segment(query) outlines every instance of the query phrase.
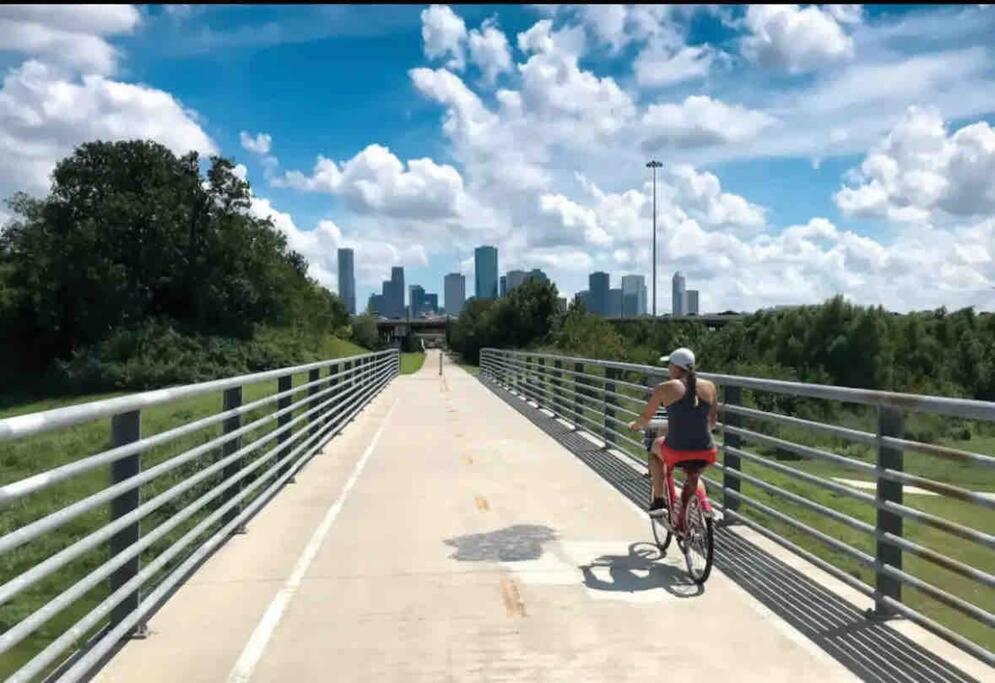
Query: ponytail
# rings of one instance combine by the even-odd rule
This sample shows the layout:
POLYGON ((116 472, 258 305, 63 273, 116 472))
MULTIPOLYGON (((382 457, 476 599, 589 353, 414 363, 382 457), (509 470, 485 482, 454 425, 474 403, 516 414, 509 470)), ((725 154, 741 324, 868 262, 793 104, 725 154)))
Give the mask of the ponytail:
POLYGON ((700 402, 696 391, 696 381, 697 383, 696 373, 693 368, 687 371, 687 384, 686 382, 687 391, 691 396, 693 400, 693 404, 696 408, 700 402))

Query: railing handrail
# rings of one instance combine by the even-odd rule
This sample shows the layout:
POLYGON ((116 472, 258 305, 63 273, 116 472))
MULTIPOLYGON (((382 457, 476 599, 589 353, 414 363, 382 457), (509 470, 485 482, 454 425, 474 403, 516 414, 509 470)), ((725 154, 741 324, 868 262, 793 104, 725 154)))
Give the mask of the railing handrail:
MULTIPOLYGON (((893 392, 749 377, 715 373, 699 372, 698 376, 726 386, 736 386, 742 388, 868 405, 893 407, 911 411, 931 412, 968 419, 995 420, 995 402, 967 399, 893 392)), ((586 358, 538 352, 523 352, 489 347, 481 350, 521 356, 541 357, 568 362, 579 362, 627 371, 655 374, 666 373, 666 367, 586 358)))
POLYGON ((297 374, 338 364, 396 353, 396 349, 331 359, 221 379, 148 391, 0 419, 0 442, 39 434, 56 429, 65 428, 98 419, 205 394, 279 378, 291 374, 297 374))

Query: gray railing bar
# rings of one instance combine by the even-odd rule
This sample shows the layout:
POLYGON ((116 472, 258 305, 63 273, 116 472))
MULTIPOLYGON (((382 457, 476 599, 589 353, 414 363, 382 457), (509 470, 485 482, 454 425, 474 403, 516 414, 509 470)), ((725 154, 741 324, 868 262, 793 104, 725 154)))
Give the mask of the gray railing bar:
MULTIPOLYGON (((607 381, 604 376, 578 372, 564 368, 561 370, 566 374, 576 377, 581 377, 595 380, 603 383, 607 381)), ((639 390, 648 393, 652 393, 652 388, 647 386, 634 383, 619 379, 614 382, 620 386, 624 386, 639 390)), ((577 359, 571 359, 577 362, 582 362, 586 364, 600 365, 600 363, 587 360, 577 359)), ((525 367, 534 366, 538 367, 536 363, 527 362, 523 365, 520 364, 515 366, 520 368, 525 367)), ((550 358, 557 359, 561 357, 553 356, 541 356, 544 358, 550 358)), ((605 365, 601 367, 615 367, 612 365, 605 365)), ((658 374, 660 369, 656 368, 658 374)))
POLYGON ((309 383, 285 392, 270 395, 235 409, 215 414, 139 440, 120 447, 101 452, 26 478, 0 486, 0 506, 27 495, 42 490, 71 477, 117 460, 158 446, 173 440, 234 417, 244 415, 265 405, 294 394, 317 383, 309 383))
MULTIPOLYGON (((243 434, 253 431, 266 423, 274 420, 307 402, 306 398, 289 407, 262 417, 251 423, 171 458, 139 474, 104 489, 20 528, 12 531, 0 538, 0 554, 7 552, 63 524, 98 505, 105 503, 124 492, 129 491, 210 451, 222 444, 243 434)), ((327 393, 331 390, 327 389, 321 393, 327 393)))
MULTIPOLYGON (((983 401, 908 394, 784 381, 741 377, 715 373, 699 373, 700 376, 725 386, 738 386, 742 388, 870 405, 895 407, 910 411, 925 411, 972 419, 995 420, 995 403, 983 401)), ((653 372, 659 374, 663 369, 659 367, 546 354, 524 354, 512 351, 494 350, 508 355, 543 355, 548 358, 585 363, 640 373, 653 372)))
POLYGON ((303 365, 170 388, 151 391, 24 415, 0 419, 0 441, 25 437, 98 419, 213 392, 274 379, 287 374, 297 374, 347 360, 368 357, 379 357, 397 352, 392 350, 317 362, 303 365))
MULTIPOLYGON (((880 501, 874 496, 828 479, 824 479, 743 450, 723 445, 719 449, 736 455, 749 461, 805 482, 860 501, 874 507, 879 507, 970 541, 975 542, 990 548, 995 548, 995 536, 974 529, 907 506, 887 501, 880 501)), ((730 469, 730 476, 739 476, 730 469)))
MULTIPOLYGON (((284 445, 279 444, 258 459, 221 484, 215 487, 165 521, 124 551, 96 569, 8 631, 0 636, 0 653, 7 651, 63 609, 90 590, 126 561, 137 556, 145 549, 167 534, 171 530, 194 514, 223 492, 224 488, 245 477, 273 458, 284 445)), ((376 391, 389 381, 389 377, 381 374, 381 378, 369 391, 376 391)), ((318 440, 339 424, 324 425, 318 440)), ((354 398, 350 406, 368 398, 368 394, 354 398)), ((306 445, 316 439, 307 439, 306 445)), ((290 457, 298 454, 297 449, 290 457)))
POLYGON ((938 445, 929 444, 888 436, 879 436, 873 433, 846 428, 819 422, 762 411, 739 406, 729 406, 719 403, 719 409, 736 414, 783 424, 817 430, 836 436, 875 447, 882 441, 885 445, 960 462, 968 462, 990 468, 995 467, 995 457, 975 453, 938 445))
MULTIPOLYGON (((331 403, 339 401, 337 397, 328 400, 298 417, 286 425, 265 435, 246 446, 194 474, 128 513, 100 528, 0 586, 0 605, 74 559, 96 547, 120 529, 143 518, 166 503, 172 500, 221 469, 254 451, 312 414, 319 413, 331 403)), ((212 489, 215 495, 220 494, 224 488, 241 479, 244 473, 256 467, 251 466, 238 470, 239 474, 224 481, 212 489)), ((269 459, 270 453, 274 453, 284 445, 279 443, 276 448, 260 457, 256 462, 269 459)), ((296 440, 305 433, 301 430, 294 434, 290 441, 296 440)), ((382 371, 379 377, 374 377, 377 382, 383 375, 382 371)), ((0 645, 4 639, 0 636, 0 645)))
MULTIPOLYGON (((308 445, 315 451, 320 445, 311 445, 331 429, 324 429, 321 433, 309 438, 189 531, 128 582, 106 598, 8 679, 8 683, 28 681, 39 674, 65 650, 108 615, 115 605, 153 576, 198 536, 220 519, 232 508, 278 473, 283 464, 297 458, 295 463, 234 518, 206 541, 178 567, 147 597, 141 602, 139 607, 108 633, 62 677, 60 681, 76 680, 90 668, 145 616, 148 607, 154 605, 174 587, 189 571, 226 539, 237 526, 247 520, 275 494, 285 482, 305 464, 312 453, 296 458, 308 445)), ((387 384, 388 379, 380 386, 370 392, 368 399, 387 384)), ((351 419, 361 407, 343 417, 344 421, 351 419)))
POLYGON ((879 471, 880 478, 920 487, 953 499, 995 509, 995 498, 991 498, 984 494, 971 491, 955 486, 939 482, 926 478, 890 469, 884 469, 879 471))
POLYGON ((842 456, 819 449, 799 445, 779 438, 766 435, 743 428, 726 425, 724 429, 727 433, 739 436, 747 440, 774 447, 779 447, 784 449, 812 459, 829 461, 847 468, 873 475, 877 471, 875 467, 867 463, 850 459, 842 456))
POLYGON ((940 566, 950 571, 988 586, 995 586, 995 576, 969 566, 935 551, 890 533, 879 533, 875 526, 844 514, 758 478, 738 471, 735 476, 766 491, 783 497, 795 503, 852 528, 861 531, 940 566))

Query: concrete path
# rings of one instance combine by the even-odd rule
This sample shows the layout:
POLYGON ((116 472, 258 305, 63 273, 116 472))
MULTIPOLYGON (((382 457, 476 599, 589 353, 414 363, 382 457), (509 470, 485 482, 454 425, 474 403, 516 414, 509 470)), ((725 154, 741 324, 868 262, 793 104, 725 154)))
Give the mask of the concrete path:
POLYGON ((687 580, 682 559, 674 548, 662 560, 656 556, 645 514, 470 375, 447 362, 440 379, 435 351, 417 375, 398 378, 252 522, 246 535, 233 538, 192 577, 151 620, 148 639, 128 642, 95 679, 103 682, 342 681, 650 681, 665 675, 679 680, 774 681, 851 681, 856 677, 717 571, 701 592, 687 580))

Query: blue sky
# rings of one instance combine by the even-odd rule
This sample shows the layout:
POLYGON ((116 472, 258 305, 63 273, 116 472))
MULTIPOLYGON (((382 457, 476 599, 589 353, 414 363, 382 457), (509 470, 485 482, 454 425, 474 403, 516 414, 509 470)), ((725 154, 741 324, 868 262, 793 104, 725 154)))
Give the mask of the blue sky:
POLYGON ((813 5, 772 7, 548 6, 171 6, 7 7, 0 10, 0 67, 5 73, 0 102, 0 192, 43 192, 52 164, 88 138, 152 137, 175 149, 224 154, 242 165, 255 193, 253 212, 270 217, 309 260, 313 276, 335 290, 335 249, 354 247, 360 305, 395 265, 405 265, 408 281, 441 293, 443 276, 459 264, 472 277, 471 248, 484 242, 500 247, 500 269, 545 268, 566 296, 584 288, 589 271, 608 270, 616 287, 622 274, 649 274, 650 195, 645 160, 659 158, 659 287, 668 292, 671 272, 684 270, 707 311, 820 301, 835 294, 900 310, 941 306, 995 309, 995 180, 995 56, 989 43, 995 29, 992 7, 813 5))

